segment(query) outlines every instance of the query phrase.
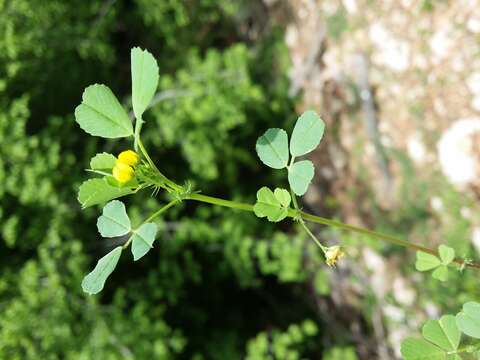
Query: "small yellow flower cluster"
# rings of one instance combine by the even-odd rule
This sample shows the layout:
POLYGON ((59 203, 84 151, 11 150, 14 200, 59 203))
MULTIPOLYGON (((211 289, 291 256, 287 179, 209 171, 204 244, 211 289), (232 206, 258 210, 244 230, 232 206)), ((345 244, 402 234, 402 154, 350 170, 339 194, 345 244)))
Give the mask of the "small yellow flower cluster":
POLYGON ((344 257, 345 253, 341 250, 340 246, 331 246, 333 247, 328 247, 326 253, 325 251, 326 264, 331 267, 335 267, 337 261, 343 257, 344 257))
POLYGON ((113 176, 119 183, 124 184, 128 182, 133 179, 134 175, 134 169, 135 165, 139 162, 139 157, 137 153, 131 150, 127 150, 122 152, 119 154, 115 165, 112 171, 113 176))

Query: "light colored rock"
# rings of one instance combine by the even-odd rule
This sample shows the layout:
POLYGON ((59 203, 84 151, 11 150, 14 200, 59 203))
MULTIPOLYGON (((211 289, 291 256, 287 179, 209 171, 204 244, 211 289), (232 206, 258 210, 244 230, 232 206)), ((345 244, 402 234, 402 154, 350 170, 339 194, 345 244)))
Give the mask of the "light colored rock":
POLYGON ((478 254, 479 253, 480 255, 480 228, 479 226, 475 226, 472 233, 472 242, 478 254))
POLYGON ((358 10, 358 5, 356 0, 343 0, 343 4, 346 10, 351 14, 355 14, 358 10))
POLYGON ((411 287, 409 283, 401 276, 396 276, 393 282, 393 294, 396 301, 400 304, 406 306, 410 306, 414 303, 416 296, 415 290, 411 287))
POLYGON ((438 212, 439 212, 443 211, 444 207, 444 206, 443 202, 441 198, 435 196, 430 199, 430 205, 432 209, 438 212))
POLYGON ((480 73, 478 72, 477 72, 470 75, 467 80, 467 86, 474 96, 476 96, 480 95, 480 73))
POLYGON ((427 153, 426 147, 422 141, 420 134, 418 132, 413 135, 409 137, 407 144, 408 153, 409 155, 416 163, 421 164, 425 162, 427 153))
POLYGON ((479 178, 480 173, 479 160, 479 155, 475 150, 474 146, 475 136, 480 136, 480 118, 473 117, 460 120, 454 123, 451 127, 446 130, 437 144, 438 155, 442 171, 449 181, 461 188, 465 188, 479 178))
POLYGON ((475 97, 474 97, 471 103, 472 108, 475 110, 480 112, 480 95, 479 95, 475 97))
POLYGON ((394 37, 383 25, 377 22, 370 27, 369 34, 371 40, 377 48, 377 52, 374 53, 373 58, 379 63, 386 67, 399 72, 404 71, 408 68, 409 64, 410 49, 407 43, 394 37))
POLYGON ((386 316, 391 320, 395 321, 396 322, 402 322, 405 318, 405 311, 400 307, 389 304, 388 304, 383 307, 383 311, 386 316))
POLYGON ((470 18, 467 22, 467 29, 472 32, 475 33, 479 33, 480 31, 480 18, 476 17, 478 18, 470 18))
POLYGON ((441 61, 449 55, 454 44, 454 40, 447 28, 442 28, 434 34, 430 41, 430 47, 434 56, 433 59, 436 64, 440 63, 441 61))
POLYGON ((387 266, 385 261, 381 255, 369 248, 364 248, 362 251, 363 257, 367 268, 371 271, 370 280, 370 284, 373 291, 378 298, 383 298, 389 291, 391 287, 391 283, 390 278, 388 275, 387 266))

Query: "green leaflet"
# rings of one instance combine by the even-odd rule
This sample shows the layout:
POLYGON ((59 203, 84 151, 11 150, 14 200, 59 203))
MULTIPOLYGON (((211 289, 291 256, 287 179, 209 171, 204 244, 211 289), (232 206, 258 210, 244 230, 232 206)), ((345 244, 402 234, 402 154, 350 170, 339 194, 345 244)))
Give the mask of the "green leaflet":
POLYGON ((469 345, 459 350, 462 332, 468 336, 475 338, 480 339, 480 303, 474 302, 468 302, 463 305, 463 309, 456 316, 450 315, 444 315, 438 320, 430 320, 425 323, 422 329, 423 339, 408 338, 402 342, 401 349, 402 354, 406 360, 434 359, 457 360, 463 359, 458 353, 469 353, 478 352, 475 345, 469 345))
POLYGON ((84 292, 91 294, 96 294, 100 292, 103 288, 106 280, 116 267, 122 251, 122 247, 118 246, 103 257, 98 261, 94 269, 89 274, 85 276, 82 282, 82 288, 84 292))
POLYGON ((441 262, 439 258, 434 255, 420 251, 416 251, 416 262, 415 266, 418 271, 426 271, 431 270, 441 265, 441 262))
POLYGON ((474 302, 468 302, 463 305, 463 310, 456 315, 456 323, 458 327, 462 332, 471 337, 478 339, 480 339, 480 303, 474 302))
POLYGON ((131 50, 131 62, 132 84, 132 100, 133 110, 136 118, 141 119, 142 115, 150 103, 158 86, 159 76, 159 69, 156 61, 152 54, 145 50, 136 47, 131 50))
POLYGON ((441 265, 435 269, 432 273, 432 276, 433 278, 443 282, 444 280, 445 282, 448 278, 448 270, 447 266, 443 265, 441 265))
POLYGON ((455 253, 454 249, 442 244, 438 248, 440 258, 442 261, 443 265, 447 265, 451 263, 454 259, 455 255, 455 253))
POLYGON ((457 351, 460 341, 461 333, 456 325, 455 316, 451 315, 444 315, 438 320, 431 320, 427 321, 423 327, 422 332, 423 337, 427 340, 443 349, 447 351, 457 351))
POLYGON ((86 208, 94 205, 104 203, 110 200, 130 194, 134 192, 134 188, 125 186, 126 187, 115 187, 111 185, 107 182, 106 178, 94 178, 83 182, 79 189, 78 200, 82 206, 82 208, 86 208))
POLYGON ((104 206, 102 215, 98 218, 97 223, 97 227, 100 234, 104 237, 115 237, 124 235, 130 232, 131 228, 131 223, 126 211, 125 206, 122 202, 117 200, 113 200, 104 206))
POLYGON ((289 194, 287 190, 278 188, 273 192, 267 187, 263 187, 257 191, 257 201, 254 206, 254 212, 257 217, 267 217, 269 221, 278 222, 284 219, 288 214, 288 208, 290 204, 291 199, 289 194))
POLYGON ((274 191, 274 195, 275 197, 280 203, 283 207, 288 208, 290 204, 291 200, 291 197, 288 191, 284 189, 278 188, 277 187, 274 191))
POLYGON ((408 338, 402 342, 401 347, 401 353, 405 360, 445 360, 445 351, 429 342, 423 339, 412 338, 408 338))
POLYGON ((303 196, 307 190, 310 183, 314 175, 314 168, 313 163, 309 160, 305 160, 296 162, 289 167, 288 172, 288 179, 290 186, 296 195, 303 196))
POLYGON ((106 85, 95 84, 86 88, 82 97, 82 102, 75 110, 75 118, 77 122, 83 130, 92 135, 107 138, 118 138, 133 135, 133 126, 127 114, 113 93, 106 85))
POLYGON ((117 160, 115 156, 109 153, 103 152, 104 153, 99 153, 94 156, 90 161, 90 168, 93 170, 110 170, 115 166, 116 160, 117 160))
POLYGON ((268 166, 278 170, 286 167, 289 159, 288 146, 288 138, 287 134, 283 129, 275 128, 269 128, 263 135, 258 138, 256 145, 256 151, 261 161, 268 166))
POLYGON ((440 245, 438 249, 439 254, 440 258, 432 254, 427 253, 420 251, 416 251, 416 262, 415 266, 418 271, 426 271, 433 270, 432 277, 438 280, 442 281, 446 281, 448 278, 448 265, 453 261, 455 257, 455 253, 454 249, 444 245, 440 245))
POLYGON ((135 262, 142 257, 153 247, 152 245, 155 239, 156 234, 158 229, 156 223, 145 223, 133 232, 132 239, 131 251, 135 262))
POLYGON ((315 112, 310 110, 303 113, 298 119, 293 130, 290 142, 290 153, 294 156, 300 156, 308 153, 316 148, 320 142, 323 136, 325 128, 325 124, 315 112))

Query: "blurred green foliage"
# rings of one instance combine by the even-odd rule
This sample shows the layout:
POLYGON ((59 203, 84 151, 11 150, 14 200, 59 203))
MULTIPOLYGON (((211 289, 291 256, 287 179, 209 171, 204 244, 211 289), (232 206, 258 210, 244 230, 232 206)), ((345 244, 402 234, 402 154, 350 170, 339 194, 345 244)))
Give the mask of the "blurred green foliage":
MULTIPOLYGON (((278 230, 251 215, 184 203, 163 219, 157 246, 138 263, 122 260, 101 296, 90 297, 81 292, 80 281, 97 259, 118 244, 112 239, 101 239, 94 227, 99 208, 82 211, 75 199, 78 186, 85 177, 84 169, 95 152, 123 150, 122 145, 88 136, 74 123, 73 114, 84 87, 92 83, 107 83, 127 105, 130 99, 129 49, 136 45, 149 48, 159 61, 161 81, 156 105, 146 115, 145 144, 162 169, 179 182, 192 177, 197 188, 231 198, 253 201, 259 183, 273 184, 276 180, 257 162, 253 144, 259 133, 270 126, 289 126, 295 117, 292 101, 287 97, 287 56, 282 32, 274 27, 250 44, 239 29, 247 25, 251 9, 260 3, 205 0, 191 1, 74 1, 46 0, 41 2, 0 0, 0 221, 1 225, 0 332, 0 359, 162 359, 181 358, 204 359, 271 359, 270 347, 278 359, 300 359, 322 353, 322 347, 317 342, 323 330, 316 317, 308 291, 301 286, 310 278, 319 297, 329 293, 328 279, 314 246, 288 228, 278 230)), ((148 211, 157 208, 163 199, 154 199, 147 193, 126 200, 133 223, 148 211)))
MULTIPOLYGON (((270 171, 256 158, 255 141, 268 127, 291 129, 296 118, 293 100, 288 97, 288 56, 282 31, 271 24, 264 29, 252 28, 254 13, 263 7, 263 1, 173 0, 88 0, 77 2, 58 0, 0 0, 0 180, 0 359, 294 359, 357 360, 349 334, 329 334, 331 324, 324 322, 315 301, 326 298, 336 287, 316 246, 287 222, 275 226, 252 215, 185 202, 162 218, 155 248, 137 263, 123 257, 100 296, 89 297, 81 291, 81 280, 100 257, 119 244, 113 239, 101 239, 94 226, 101 207, 81 211, 75 196, 79 185, 87 177, 84 169, 95 152, 120 152, 127 144, 87 136, 74 122, 73 112, 86 85, 105 82, 128 107, 130 100, 130 47, 137 46, 150 49, 160 65, 160 84, 153 108, 145 113, 144 143, 161 170, 180 183, 190 180, 196 190, 253 204, 259 185, 275 188, 286 175, 270 171)), ((462 256, 474 256, 468 237, 476 217, 461 216, 465 205, 478 215, 479 208, 472 199, 459 194, 436 173, 417 175, 409 159, 402 153, 389 154, 401 170, 400 205, 389 212, 377 207, 361 158, 363 151, 361 147, 350 155, 359 157, 353 170, 364 187, 348 189, 352 204, 360 204, 377 229, 435 247, 439 238, 462 256), (436 212, 429 203, 434 195, 440 198, 444 211, 436 212)), ((445 313, 456 310, 478 292, 478 275, 467 270, 464 274, 453 272, 448 286, 420 273, 411 279, 422 283, 418 304, 437 303, 445 313)), ((324 232, 324 238, 341 238, 354 258, 356 245, 367 245, 386 255, 398 254, 398 248, 361 236, 331 230, 324 232)), ((125 199, 130 218, 135 225, 165 200, 146 193, 125 199)), ((329 37, 341 38, 349 26, 343 6, 327 19, 329 37)), ((367 330, 374 299, 366 299, 363 304, 367 330)), ((414 253, 403 269, 407 275, 413 275, 414 253)), ((338 208, 337 200, 326 194, 325 203, 338 208)), ((430 10, 431 1, 423 1, 425 10, 430 10)), ((415 318, 417 308, 406 311, 415 318)), ((355 282, 358 274, 346 274, 355 282)))

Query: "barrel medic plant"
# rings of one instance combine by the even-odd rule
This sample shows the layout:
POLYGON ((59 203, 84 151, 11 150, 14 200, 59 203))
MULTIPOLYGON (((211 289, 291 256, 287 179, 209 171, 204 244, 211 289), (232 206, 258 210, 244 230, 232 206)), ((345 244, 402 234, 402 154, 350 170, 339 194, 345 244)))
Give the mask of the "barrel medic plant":
MULTIPOLYGON (((81 103, 75 110, 75 119, 82 129, 91 135, 106 138, 127 138, 132 141, 131 148, 123 151, 117 156, 107 153, 96 154, 91 160, 89 172, 96 176, 80 185, 78 200, 83 208, 105 203, 102 214, 97 220, 97 227, 101 236, 107 238, 126 236, 126 241, 98 260, 96 267, 82 280, 82 289, 89 294, 97 294, 102 290, 107 279, 114 270, 123 251, 130 247, 134 262, 140 259, 152 249, 158 230, 154 220, 182 201, 192 201, 244 211, 252 212, 258 217, 273 222, 279 222, 288 218, 298 223, 323 254, 327 265, 333 267, 345 255, 341 245, 327 246, 321 242, 307 226, 311 222, 359 233, 417 251, 416 269, 420 271, 433 270, 432 276, 442 282, 448 279, 448 270, 455 266, 462 271, 466 268, 480 269, 480 265, 468 259, 456 258, 454 250, 444 245, 435 250, 382 233, 311 214, 303 211, 297 198, 305 194, 314 176, 314 164, 308 159, 298 159, 312 151, 320 144, 326 125, 314 111, 306 111, 297 120, 290 138, 285 130, 277 128, 268 129, 256 142, 256 151, 260 160, 270 168, 286 171, 288 187, 271 189, 264 186, 257 191, 255 204, 242 203, 206 195, 192 189, 187 181, 182 185, 166 176, 152 160, 142 141, 143 114, 148 108, 157 90, 159 75, 158 63, 149 52, 136 47, 131 50, 132 102, 134 122, 111 90, 106 85, 94 84, 84 90, 81 103), (171 200, 147 217, 137 226, 133 228, 124 204, 116 198, 139 193, 149 188, 155 194, 161 191, 167 192, 171 200)), ((459 348, 461 332, 473 338, 480 338, 480 304, 470 301, 456 317, 448 315, 426 324, 423 333, 424 339, 408 338, 402 345, 402 353, 406 359, 459 359, 462 353, 474 354, 480 348, 478 344, 459 348)))

